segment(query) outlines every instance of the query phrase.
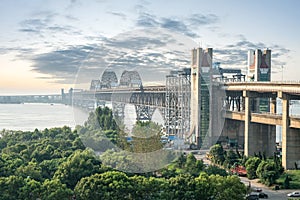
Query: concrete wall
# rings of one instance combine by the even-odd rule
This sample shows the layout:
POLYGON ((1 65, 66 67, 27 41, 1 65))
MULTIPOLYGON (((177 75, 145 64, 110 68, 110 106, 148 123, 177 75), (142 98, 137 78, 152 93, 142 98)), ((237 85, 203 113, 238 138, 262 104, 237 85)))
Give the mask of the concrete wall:
POLYGON ((224 123, 224 125, 221 137, 222 138, 237 139, 238 144, 240 147, 244 147, 244 121, 233 120, 231 119, 226 119, 224 123))

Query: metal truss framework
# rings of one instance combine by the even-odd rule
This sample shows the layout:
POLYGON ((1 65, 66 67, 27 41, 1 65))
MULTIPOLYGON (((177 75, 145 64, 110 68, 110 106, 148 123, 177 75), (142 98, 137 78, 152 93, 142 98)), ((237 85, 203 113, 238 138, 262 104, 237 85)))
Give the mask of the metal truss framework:
POLYGON ((190 72, 187 68, 182 71, 172 71, 171 74, 166 77, 166 109, 165 113, 166 127, 166 131, 168 135, 174 135, 182 139, 187 139, 190 129, 190 103, 191 95, 190 72))

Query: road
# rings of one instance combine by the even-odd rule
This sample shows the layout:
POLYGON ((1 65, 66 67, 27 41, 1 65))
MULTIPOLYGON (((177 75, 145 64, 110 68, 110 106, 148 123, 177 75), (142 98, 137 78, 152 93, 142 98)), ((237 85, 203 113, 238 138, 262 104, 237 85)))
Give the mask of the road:
POLYGON ((242 182, 246 185, 248 186, 250 182, 250 184, 252 188, 261 188, 263 192, 267 194, 269 198, 267 199, 278 200, 286 200, 287 198, 287 194, 292 192, 296 190, 273 190, 273 189, 266 186, 260 183, 258 183, 258 179, 250 180, 248 178, 244 177, 240 177, 241 181, 242 182))

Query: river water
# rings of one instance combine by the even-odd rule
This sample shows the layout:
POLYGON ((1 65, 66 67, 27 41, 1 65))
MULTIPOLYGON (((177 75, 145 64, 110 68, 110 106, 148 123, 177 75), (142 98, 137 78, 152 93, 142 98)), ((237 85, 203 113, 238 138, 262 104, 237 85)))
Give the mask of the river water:
POLYGON ((88 113, 78 109, 73 109, 73 107, 61 104, 53 104, 31 103, 26 103, 24 104, 0 104, 0 130, 4 129, 15 130, 32 131, 36 128, 42 130, 46 128, 61 127, 65 125, 69 126, 73 128, 78 124, 83 124, 84 119, 82 118, 87 118, 88 113), (75 123, 74 117, 74 113, 79 116, 81 116, 82 120, 78 117, 75 123))
MULTIPOLYGON (((88 112, 67 105, 59 104, 28 103, 23 104, 0 104, 0 130, 4 129, 15 130, 32 131, 36 128, 42 130, 46 128, 61 127, 65 125, 73 128, 77 125, 81 125, 87 120, 88 116, 88 112)), ((135 122, 136 117, 133 105, 126 105, 125 110, 125 117, 124 122, 126 126, 127 130, 131 130, 135 122)), ((296 103, 290 106, 290 111, 291 115, 296 115, 300 117, 300 104, 296 103)), ((159 112, 156 110, 153 116, 153 121, 160 124, 163 124, 163 118, 159 112)), ((277 133, 276 140, 281 142, 281 126, 277 126, 277 133)), ((281 106, 280 101, 277 105, 277 113, 280 114, 281 112, 281 106)))
MULTIPOLYGON (((42 130, 46 128, 61 127, 65 125, 70 127, 73 129, 77 125, 83 125, 88 118, 88 112, 71 106, 60 104, 31 103, 27 103, 23 104, 0 104, 0 130, 4 129, 13 130, 32 131, 36 128, 42 130)), ((125 117, 124 121, 126 129, 130 131, 136 122, 136 118, 135 109, 133 105, 125 105, 125 117)), ((162 125, 163 119, 159 112, 156 110, 153 116, 153 121, 162 125)))

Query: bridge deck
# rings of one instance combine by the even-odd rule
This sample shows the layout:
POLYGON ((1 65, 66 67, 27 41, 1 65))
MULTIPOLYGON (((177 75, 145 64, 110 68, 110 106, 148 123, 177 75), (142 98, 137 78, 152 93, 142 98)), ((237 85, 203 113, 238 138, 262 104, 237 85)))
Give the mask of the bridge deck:
MULTIPOLYGON (((251 122, 264 124, 275 125, 282 125, 282 115, 277 114, 265 113, 251 113, 251 122)), ((226 111, 225 118, 230 119, 245 121, 245 114, 244 112, 230 111, 226 111)), ((290 116, 290 127, 293 128, 300 128, 300 116, 290 116)))

